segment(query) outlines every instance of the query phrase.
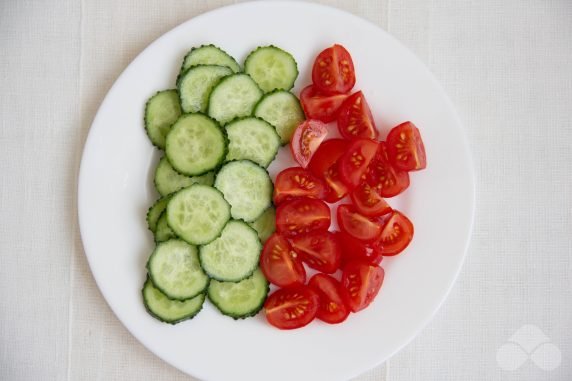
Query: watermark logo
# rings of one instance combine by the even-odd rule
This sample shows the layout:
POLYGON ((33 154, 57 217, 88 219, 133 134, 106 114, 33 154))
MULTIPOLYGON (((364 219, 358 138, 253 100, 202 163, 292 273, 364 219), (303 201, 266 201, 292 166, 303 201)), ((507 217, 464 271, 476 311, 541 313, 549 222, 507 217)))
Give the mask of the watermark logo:
POLYGON ((507 343, 498 348, 496 358, 498 365, 503 369, 509 371, 513 371, 518 369, 526 363, 529 359, 539 368, 545 371, 551 371, 559 367, 561 363, 561 352, 559 348, 551 342, 550 338, 546 336, 542 330, 534 325, 524 325, 513 334, 509 339, 507 343))

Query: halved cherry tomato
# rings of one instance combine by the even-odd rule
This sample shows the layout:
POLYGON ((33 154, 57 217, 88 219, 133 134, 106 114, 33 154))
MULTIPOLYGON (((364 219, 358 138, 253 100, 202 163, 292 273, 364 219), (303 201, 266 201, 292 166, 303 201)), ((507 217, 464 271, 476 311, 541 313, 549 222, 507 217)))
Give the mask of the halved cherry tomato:
POLYGON ((391 129, 387 137, 387 150, 389 158, 392 164, 398 169, 406 171, 420 170, 426 168, 426 157, 424 145, 417 127, 411 122, 405 122, 391 129))
POLYGON ((361 260, 378 266, 382 261, 383 255, 379 247, 379 239, 373 242, 364 242, 355 238, 348 234, 343 232, 337 232, 338 238, 341 243, 342 249, 341 268, 347 263, 353 260, 361 260))
POLYGON ((295 160, 305 169, 313 155, 327 135, 327 126, 322 122, 318 120, 308 119, 300 124, 296 129, 292 137, 290 144, 291 153, 295 160))
POLYGON ((338 113, 337 122, 339 131, 342 136, 348 139, 361 138, 376 139, 378 136, 378 132, 376 127, 368 104, 362 92, 358 91, 346 99, 341 106, 338 113))
POLYGON ((266 242, 261 253, 260 264, 261 270, 265 276, 270 282, 279 286, 284 287, 299 284, 304 284, 306 279, 306 273, 303 265, 299 258, 297 258, 297 253, 293 251, 288 241, 282 236, 275 233, 266 242))
POLYGON ((370 163, 376 154, 378 147, 378 142, 368 139, 357 139, 352 141, 344 154, 339 160, 338 164, 340 176, 343 182, 352 189, 356 187, 362 180, 362 176, 366 171, 370 163))
POLYGON ((306 197, 300 197, 283 203, 277 208, 276 215, 276 230, 285 236, 291 237, 316 231, 327 231, 330 225, 331 219, 329 207, 323 201, 306 197))
POLYGON ((408 187, 410 182, 408 173, 404 171, 395 168, 390 162, 387 155, 387 148, 385 142, 379 142, 378 150, 375 156, 369 165, 365 174, 365 181, 376 190, 381 197, 392 197, 402 192, 408 187))
POLYGON ((350 196, 357 211, 366 216, 375 217, 388 213, 392 210, 388 203, 379 195, 374 187, 370 186, 367 182, 363 181, 352 192, 350 196))
POLYGON ((407 217, 398 211, 393 210, 392 213, 386 216, 381 216, 384 223, 378 243, 378 247, 384 256, 393 256, 399 254, 407 247, 413 238, 414 230, 413 224, 411 222, 407 217))
POLYGON ((341 247, 336 236, 332 233, 327 231, 325 232, 316 232, 294 237, 291 240, 292 247, 299 255, 302 261, 306 263, 312 268, 325 273, 333 273, 339 268, 341 256, 341 247))
POLYGON ((331 139, 323 142, 313 156, 307 168, 317 176, 324 180, 326 187, 325 201, 332 203, 344 197, 348 191, 347 187, 341 180, 337 163, 338 160, 347 149, 349 142, 344 139, 331 139))
POLYGON ((319 304, 316 316, 318 319, 331 324, 335 324, 343 322, 348 316, 350 312, 349 308, 345 304, 345 299, 343 295, 346 291, 336 279, 328 275, 322 274, 316 274, 309 281, 308 286, 318 293, 319 297, 319 304))
POLYGON ((335 94, 346 93, 352 89, 355 83, 355 73, 352 59, 350 53, 341 45, 336 44, 324 50, 318 55, 314 63, 312 71, 312 80, 314 85, 322 92, 326 94, 335 94))
POLYGON ((307 286, 303 285, 290 287, 277 290, 269 296, 264 304, 266 318, 270 324, 280 329, 293 329, 302 327, 310 323, 315 317, 318 309, 319 301, 319 296, 314 290, 307 286))
POLYGON ((357 239, 367 242, 371 242, 377 239, 381 235, 382 227, 378 222, 373 220, 368 217, 361 214, 356 211, 353 205, 345 204, 337 206, 337 219, 341 231, 346 233, 357 239))
POLYGON ((273 200, 275 205, 277 205, 290 198, 304 196, 314 198, 323 198, 326 190, 322 180, 307 170, 299 167, 292 167, 285 169, 278 174, 275 181, 274 186, 273 200))
POLYGON ((344 268, 342 276, 342 286, 346 289, 347 293, 345 293, 347 299, 346 302, 353 312, 357 312, 369 306, 378 293, 382 285, 384 277, 384 271, 381 267, 360 261, 350 261, 344 268))
POLYGON ((313 85, 309 85, 302 90, 300 94, 300 101, 305 114, 308 119, 316 119, 326 123, 336 120, 340 106, 348 96, 348 94, 335 94, 331 95, 323 94, 313 85))

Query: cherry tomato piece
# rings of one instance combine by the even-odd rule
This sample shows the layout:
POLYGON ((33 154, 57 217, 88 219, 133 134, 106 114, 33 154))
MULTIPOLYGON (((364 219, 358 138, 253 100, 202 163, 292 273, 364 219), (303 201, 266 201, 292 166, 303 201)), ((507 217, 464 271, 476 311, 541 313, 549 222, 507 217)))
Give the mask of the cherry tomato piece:
POLYGON ((267 319, 270 324, 280 329, 293 329, 302 327, 310 323, 315 317, 318 309, 319 301, 319 296, 314 290, 307 286, 303 285, 300 285, 291 287, 280 289, 271 294, 264 303, 265 314, 267 319))
POLYGON ((399 170, 408 171, 420 170, 426 168, 426 155, 424 145, 417 127, 411 122, 405 122, 391 129, 387 137, 387 152, 391 163, 399 170))
POLYGON ((312 198, 323 198, 325 194, 326 190, 322 180, 307 170, 299 167, 293 167, 289 168, 286 168, 277 175, 274 185, 273 201, 276 206, 286 200, 296 197, 304 196, 312 198))
POLYGON ((357 260, 347 263, 343 270, 342 279, 342 285, 346 290, 346 302, 353 312, 357 312, 369 306, 377 295, 382 285, 384 277, 384 271, 381 267, 357 260))
POLYGON ((325 200, 331 203, 338 201, 348 193, 348 188, 341 179, 339 174, 339 170, 337 162, 347 149, 349 142, 343 139, 331 139, 323 142, 315 153, 307 168, 317 176, 323 179, 326 187, 325 200))
POLYGON ((390 214, 382 217, 382 221, 384 222, 378 243, 378 247, 384 256, 393 256, 402 252, 410 243, 413 237, 414 231, 414 227, 411 221, 404 215, 398 211, 394 210, 390 214))
POLYGON ((355 238, 348 234, 343 232, 338 232, 337 235, 342 248, 341 267, 342 267, 347 263, 353 260, 360 260, 371 264, 378 265, 382 262, 383 256, 379 246, 379 240, 372 242, 364 242, 355 238))
POLYGON ((319 319, 330 324, 335 324, 343 322, 348 317, 350 310, 346 305, 344 300, 348 298, 344 296, 345 290, 337 280, 330 276, 325 274, 316 274, 309 281, 308 286, 314 290, 319 296, 319 304, 316 316, 319 319))
POLYGON ((355 238, 365 242, 371 242, 377 239, 380 235, 383 227, 376 221, 372 220, 372 219, 357 212, 353 206, 348 204, 338 205, 337 212, 337 220, 341 231, 355 238))
POLYGON ((368 184, 367 182, 363 181, 354 189, 350 195, 352 201, 358 212, 366 216, 375 217, 388 213, 392 210, 388 203, 378 194, 376 189, 368 184))
POLYGON ((315 232, 299 236, 293 237, 291 241, 292 248, 297 252, 302 261, 306 263, 312 268, 325 273, 333 273, 339 268, 341 257, 341 248, 340 243, 337 238, 333 233, 327 231, 325 232, 315 232))
POLYGON ((306 279, 306 273, 303 265, 299 258, 297 258, 297 253, 293 251, 288 241, 282 236, 275 233, 267 240, 263 248, 260 259, 260 264, 261 270, 269 282, 281 287, 291 286, 298 284, 304 284, 306 279))
POLYGON ((300 124, 296 129, 292 137, 290 144, 291 153, 295 160, 305 169, 313 155, 327 135, 327 126, 322 122, 318 120, 308 119, 300 124))
POLYGON ((339 131, 342 136, 347 139, 363 138, 372 139, 377 139, 378 133, 368 104, 362 92, 358 91, 347 98, 340 107, 338 114, 337 121, 339 131))
POLYGON ((336 44, 324 50, 318 55, 313 65, 312 74, 312 80, 315 87, 325 94, 337 94, 349 92, 353 87, 355 83, 355 72, 353 62, 350 54, 342 45, 336 44))
POLYGON ((309 85, 301 91, 300 96, 301 104, 307 119, 316 119, 326 123, 336 120, 340 106, 348 96, 348 94, 335 94, 331 95, 323 94, 313 85, 309 85))
POLYGON ((276 230, 285 236, 290 237, 298 235, 305 234, 316 231, 327 231, 331 222, 330 209, 323 201, 306 197, 300 197, 283 203, 278 206, 276 213, 276 230))
POLYGON ((395 196, 407 189, 410 183, 408 172, 395 168, 390 162, 387 155, 387 148, 385 142, 379 142, 379 146, 374 158, 371 161, 365 173, 365 181, 376 190, 380 197, 386 197, 386 198, 395 196))

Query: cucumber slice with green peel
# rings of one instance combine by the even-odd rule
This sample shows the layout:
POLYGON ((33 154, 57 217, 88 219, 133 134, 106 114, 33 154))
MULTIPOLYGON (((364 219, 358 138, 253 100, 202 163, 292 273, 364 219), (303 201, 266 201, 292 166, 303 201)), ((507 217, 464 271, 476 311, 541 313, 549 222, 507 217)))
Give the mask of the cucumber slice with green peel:
POLYGON ((193 298, 206 290, 209 282, 209 278, 204 272, 200 265, 197 247, 178 239, 172 239, 158 244, 148 260, 147 267, 153 285, 163 293, 170 299, 177 300, 185 300, 193 298))
POLYGON ((157 200, 148 210, 146 220, 147 218, 148 227, 151 232, 155 233, 157 227, 157 223, 161 215, 165 210, 170 199, 168 195, 167 197, 163 197, 157 200))
POLYGON ((241 219, 247 222, 255 221, 271 204, 272 200, 273 184, 266 170, 254 163, 248 160, 241 160, 227 163, 221 168, 216 177, 214 186, 221 192, 231 207, 231 216, 235 219, 241 219))
POLYGON ((251 276, 239 282, 221 282, 216 280, 212 280, 209 285, 207 294, 212 303, 225 315, 237 319, 241 319, 254 316, 261 310, 269 290, 269 284, 259 268, 251 276))
POLYGON ((176 234, 169 227, 167 223, 166 212, 163 212, 160 217, 158 221, 157 220, 156 230, 154 234, 155 242, 157 243, 169 240, 169 239, 176 238, 176 234))
POLYGON ((203 114, 196 113, 194 114, 184 114, 174 123, 167 137, 165 150, 167 158, 174 169, 181 174, 189 176, 198 176, 215 169, 221 164, 226 156, 226 139, 223 132, 219 126, 214 120, 203 114))
POLYGON ((271 206, 265 210, 261 216, 254 221, 249 223, 250 226, 254 228, 257 232, 260 239, 263 245, 269 237, 275 232, 275 223, 276 213, 274 207, 271 206))
POLYGON ((162 196, 165 196, 173 193, 192 184, 213 185, 214 181, 214 172, 208 172, 204 175, 191 177, 180 174, 173 168, 166 157, 162 157, 156 168, 154 178, 154 183, 157 190, 162 196))
POLYGON ((223 125, 236 118, 250 116, 255 106, 263 95, 263 93, 251 77, 245 74, 234 74, 223 78, 214 88, 211 92, 208 104, 208 115, 216 120, 223 125))
POLYGON ((244 65, 245 73, 249 74, 264 92, 269 92, 276 89, 290 90, 293 86, 298 74, 297 64, 292 55, 285 51, 275 46, 259 47, 250 53, 246 59, 244 65))
POLYGON ((191 319, 199 313, 203 306, 206 294, 202 293, 192 298, 184 301, 172 300, 153 285, 152 281, 148 277, 142 290, 144 304, 147 311, 155 318, 163 322, 171 324, 175 324, 185 320, 191 319))
POLYGON ((256 106, 254 111, 254 115, 263 119, 274 126, 277 132, 280 136, 283 144, 287 144, 290 140, 297 126, 305 120, 305 116, 298 99, 295 95, 287 91, 279 90, 265 95, 256 106))
POLYGON ((258 266, 262 245, 255 230, 243 221, 232 220, 227 223, 219 237, 210 243, 200 247, 199 251, 200 263, 205 272, 212 278, 221 281, 225 281, 236 282, 249 277, 258 266))
POLYGON ((181 108, 179 102, 179 98, 177 90, 165 90, 157 93, 148 100, 145 107, 144 122, 147 134, 152 144, 161 149, 165 149, 165 139, 173 123, 175 123, 181 114, 181 108))
POLYGON ((214 188, 209 186, 194 184, 175 193, 172 197, 167 206, 167 221, 170 228, 174 231, 176 235, 190 244, 199 245, 206 244, 212 241, 219 236, 222 230, 230 218, 230 206, 224 198, 221 192, 214 188))
POLYGON ((215 85, 224 77, 233 73, 231 69, 225 66, 209 65, 199 65, 190 68, 179 77, 177 84, 180 98, 181 108, 184 113, 197 112, 206 112, 209 96, 215 85))
POLYGON ((181 73, 193 66, 200 65, 215 65, 226 66, 236 73, 241 71, 240 67, 236 60, 223 50, 211 44, 209 45, 203 45, 199 47, 195 47, 190 50, 185 57, 182 64, 181 73))
POLYGON ((272 161, 275 157, 281 145, 280 138, 276 132, 275 128, 264 120, 253 117, 242 118, 229 123, 225 127, 229 144, 226 159, 228 161, 246 159, 250 160, 266 168, 272 161))

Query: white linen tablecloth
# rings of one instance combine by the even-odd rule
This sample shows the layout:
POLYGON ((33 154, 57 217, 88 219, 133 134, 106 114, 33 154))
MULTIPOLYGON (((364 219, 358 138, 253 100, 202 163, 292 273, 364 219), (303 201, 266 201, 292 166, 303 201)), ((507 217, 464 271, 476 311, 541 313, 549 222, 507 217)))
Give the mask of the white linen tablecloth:
MULTIPOLYGON (((463 119, 473 155, 477 184, 477 212, 472 242, 462 273, 445 304, 422 334, 384 365, 365 373, 355 380, 572 380, 572 0, 364 0, 360 1, 320 0, 370 20, 393 34, 420 57, 441 81, 463 119)), ((143 48, 171 28, 201 13, 234 1, 133 0, 31 1, 4 0, 0 4, 0 228, 0 380, 193 380, 154 356, 127 332, 101 297, 86 262, 78 232, 76 179, 84 140, 99 104, 118 75, 143 48)))

